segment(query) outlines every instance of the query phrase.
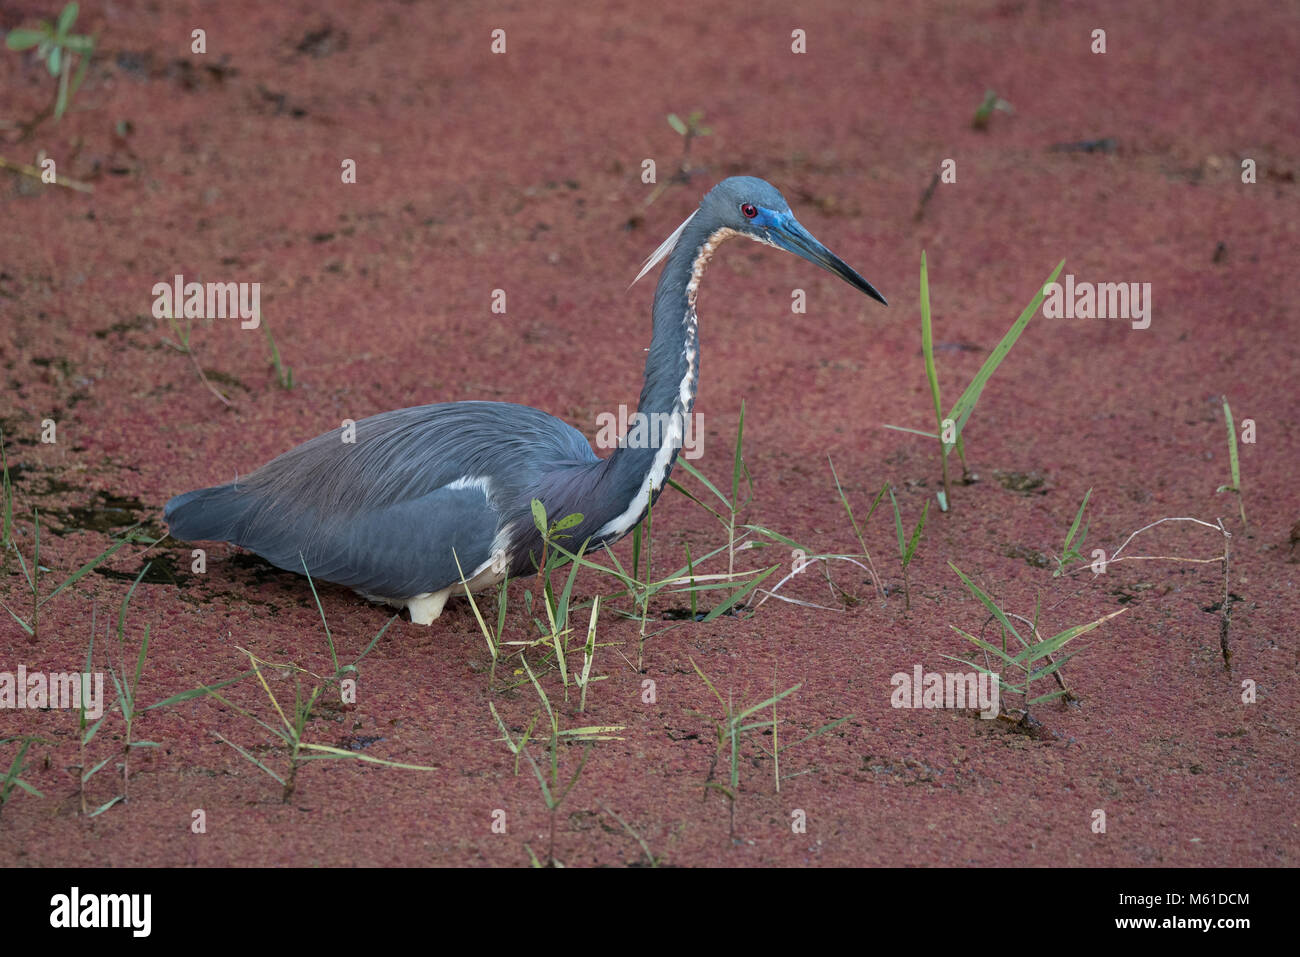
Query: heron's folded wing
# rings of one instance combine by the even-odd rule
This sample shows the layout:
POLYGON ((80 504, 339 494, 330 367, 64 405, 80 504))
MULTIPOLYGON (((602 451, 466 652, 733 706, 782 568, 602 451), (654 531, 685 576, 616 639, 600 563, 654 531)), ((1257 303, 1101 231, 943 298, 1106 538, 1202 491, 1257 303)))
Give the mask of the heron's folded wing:
POLYGON ((467 578, 491 559, 493 542, 498 528, 498 516, 480 489, 472 487, 444 487, 422 497, 365 513, 351 515, 345 523, 324 520, 312 527, 301 524, 306 514, 289 523, 264 522, 238 542, 280 567, 296 571, 306 569, 316 578, 342 584, 376 597, 401 598, 438 590, 461 581, 456 559, 467 578))

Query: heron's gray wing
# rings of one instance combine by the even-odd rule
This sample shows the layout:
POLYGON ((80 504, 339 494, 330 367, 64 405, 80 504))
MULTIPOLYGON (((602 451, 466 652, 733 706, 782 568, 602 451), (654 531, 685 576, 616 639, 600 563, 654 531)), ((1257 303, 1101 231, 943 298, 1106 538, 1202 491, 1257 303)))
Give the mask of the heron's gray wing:
POLYGON ((302 572, 304 562, 313 577, 345 585, 374 597, 403 598, 441 589, 460 580, 456 559, 467 578, 490 560, 499 517, 480 488, 445 486, 424 496, 355 516, 350 522, 325 524, 318 534, 304 536, 302 530, 294 528, 277 529, 274 522, 259 527, 258 534, 242 543, 279 567, 302 572), (301 557, 295 548, 305 537, 307 541, 301 557))
POLYGON ((173 536, 188 540, 226 540, 250 549, 280 567, 301 572, 304 557, 311 575, 383 597, 405 597, 446 587, 458 580, 453 549, 467 575, 490 559, 499 532, 514 518, 545 470, 559 465, 598 461, 578 430, 536 409, 503 403, 462 402, 398 410, 356 422, 354 443, 344 428, 319 436, 285 453, 239 483, 179 495, 168 504, 165 515, 173 536))

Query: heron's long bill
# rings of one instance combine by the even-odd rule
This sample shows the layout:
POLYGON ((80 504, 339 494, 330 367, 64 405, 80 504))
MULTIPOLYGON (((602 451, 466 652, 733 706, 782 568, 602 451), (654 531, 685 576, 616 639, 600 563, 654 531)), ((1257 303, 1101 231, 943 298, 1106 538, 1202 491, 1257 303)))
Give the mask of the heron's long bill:
POLYGON ((803 258, 838 276, 848 283, 884 305, 888 304, 884 296, 856 271, 823 245, 792 217, 788 217, 784 222, 770 230, 771 239, 782 248, 803 258))

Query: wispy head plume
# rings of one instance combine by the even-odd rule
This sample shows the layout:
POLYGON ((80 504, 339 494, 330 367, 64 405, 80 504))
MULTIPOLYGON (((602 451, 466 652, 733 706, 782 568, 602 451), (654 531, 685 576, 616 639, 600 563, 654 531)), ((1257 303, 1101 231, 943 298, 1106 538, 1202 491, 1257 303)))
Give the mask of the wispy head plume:
POLYGON ((640 271, 628 288, 630 288, 670 254, 679 240, 682 233, 695 214, 693 211, 674 231, 644 262, 640 271))

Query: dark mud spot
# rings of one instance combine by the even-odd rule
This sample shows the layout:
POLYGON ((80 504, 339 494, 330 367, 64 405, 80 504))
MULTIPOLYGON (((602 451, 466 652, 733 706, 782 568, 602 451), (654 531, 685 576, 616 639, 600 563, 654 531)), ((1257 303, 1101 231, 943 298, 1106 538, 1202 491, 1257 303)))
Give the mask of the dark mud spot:
POLYGON ((1053 144, 1049 149, 1053 152, 1114 153, 1118 150, 1117 140, 1111 136, 1106 138, 1094 139, 1053 144))
POLYGON ((129 332, 143 330, 149 325, 149 319, 144 314, 137 314, 132 319, 119 321, 107 327, 93 331, 97 339, 105 339, 111 335, 124 335, 129 332))
MULTIPOLYGON (((277 584, 286 589, 296 590, 301 585, 306 593, 308 602, 312 599, 304 575, 278 568, 254 553, 241 551, 234 554, 225 560, 226 564, 245 573, 254 585, 277 584)), ((243 600, 248 600, 243 595, 236 593, 231 596, 243 600)), ((317 583, 318 590, 327 587, 322 581, 317 583)))
POLYGON ((1022 713, 1017 720, 1014 715, 999 715, 999 720, 1005 723, 1009 732, 1026 736, 1034 740, 1060 740, 1061 736, 1044 725, 1028 713, 1022 713))
MULTIPOLYGON (((1207 613, 1217 613, 1223 608, 1223 601, 1217 601, 1207 606, 1203 606, 1201 610, 1207 613)), ((1228 598, 1229 607, 1233 604, 1244 600, 1241 596, 1236 593, 1230 592, 1228 598)))
POLYGON ((228 373, 215 369, 205 368, 203 371, 205 376, 212 381, 229 387, 238 388, 246 392, 253 391, 238 378, 228 373))
POLYGON ((331 24, 325 24, 321 28, 307 32, 294 48, 297 53, 308 55, 315 58, 321 58, 346 49, 348 45, 348 34, 343 31, 336 31, 331 24))
POLYGON ((217 62, 204 62, 197 65, 189 59, 178 57, 166 62, 158 62, 152 50, 123 50, 117 52, 112 62, 119 71, 142 81, 161 79, 174 80, 185 90, 195 90, 207 86, 222 86, 227 79, 238 75, 238 70, 228 64, 228 54, 224 54, 217 62))
POLYGON ((1039 495, 1046 494, 1050 489, 1047 484, 1048 478, 1045 474, 1036 470, 1028 472, 1018 472, 995 470, 994 475, 995 480, 1004 488, 1015 493, 1025 495, 1039 495))
POLYGON ((144 511, 144 506, 137 498, 115 496, 106 492, 99 492, 88 505, 70 508, 65 511, 47 513, 62 524, 64 533, 83 530, 105 533, 136 524, 144 511))
MULTIPOLYGON (((176 562, 172 555, 164 553, 144 557, 148 569, 140 580, 144 584, 167 584, 185 588, 193 576, 178 571, 176 562)), ((118 570, 101 567, 94 569, 95 573, 110 579, 134 582, 140 573, 138 569, 118 570)))
POLYGON ((254 111, 260 113, 265 113, 267 105, 274 107, 271 111, 273 115, 280 115, 287 114, 293 118, 301 118, 307 116, 307 109, 291 104, 286 93, 271 90, 259 84, 256 89, 261 102, 255 102, 254 111))
MULTIPOLYGON (((679 607, 665 610, 661 613, 661 620, 684 621, 692 619, 697 622, 702 622, 712 609, 698 610, 693 616, 689 608, 679 607)), ((726 610, 722 615, 735 617, 741 612, 748 609, 733 607, 726 610)))
POLYGON ((1137 582, 1132 584, 1122 585, 1111 590, 1110 594, 1116 597, 1119 604, 1129 604, 1144 596, 1146 592, 1151 591, 1156 586, 1151 582, 1137 582))
POLYGON ((1050 566, 1050 559, 1045 553, 1022 546, 1007 545, 1002 553, 1007 557, 1022 560, 1033 567, 1045 569, 1050 566))

